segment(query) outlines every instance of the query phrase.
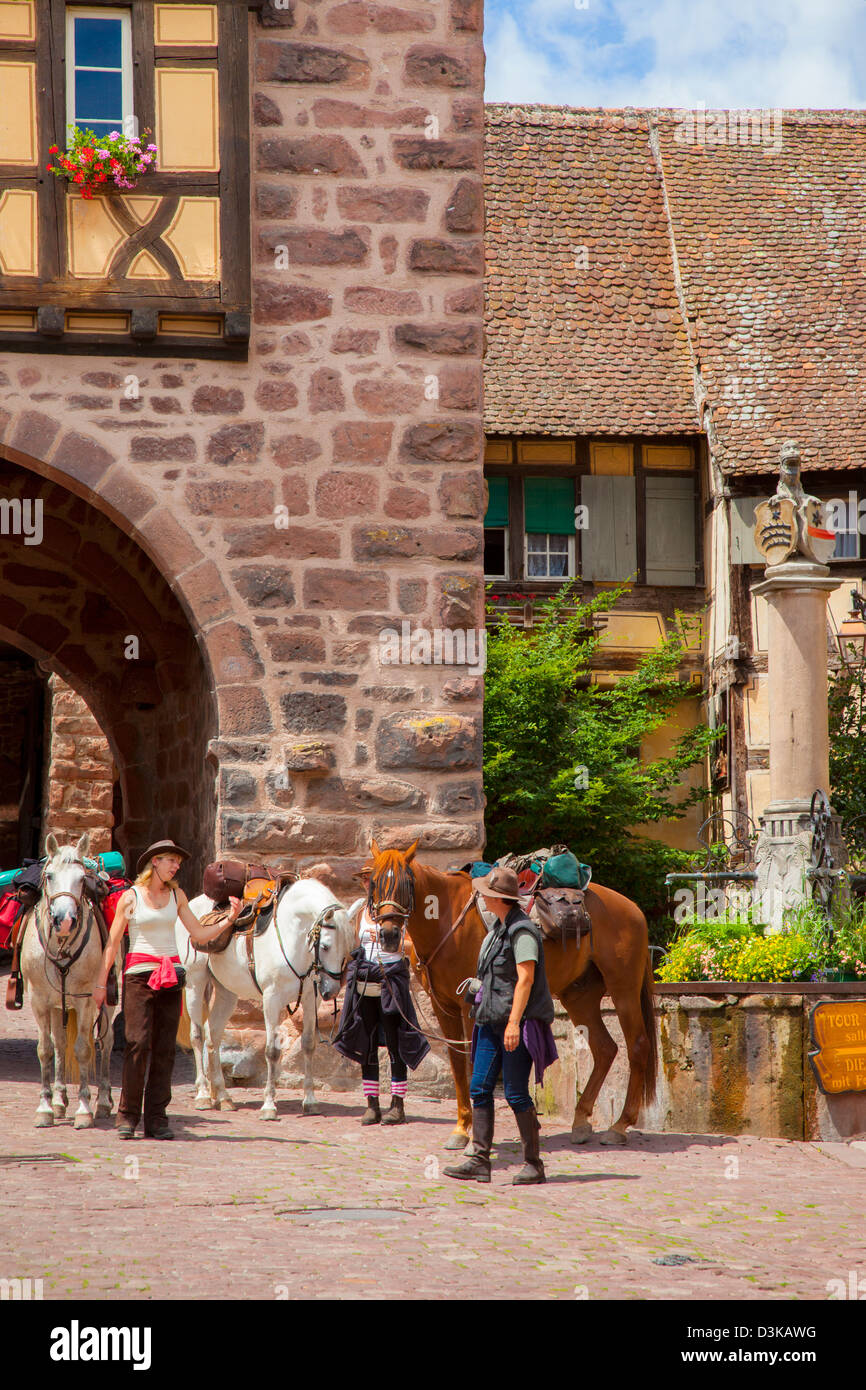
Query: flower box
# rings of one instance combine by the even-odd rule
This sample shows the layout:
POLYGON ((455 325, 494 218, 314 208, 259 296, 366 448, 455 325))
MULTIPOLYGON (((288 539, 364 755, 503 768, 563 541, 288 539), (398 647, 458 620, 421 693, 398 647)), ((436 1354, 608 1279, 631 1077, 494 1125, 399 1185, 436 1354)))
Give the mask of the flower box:
POLYGON ((96 195, 116 191, 127 192, 136 187, 140 178, 156 165, 157 149, 156 144, 144 144, 150 131, 145 131, 143 136, 127 136, 115 130, 106 137, 96 136, 93 131, 74 127, 71 131, 69 147, 64 153, 55 145, 50 147, 49 152, 56 160, 56 164, 46 165, 48 171, 65 180, 87 200, 96 195))

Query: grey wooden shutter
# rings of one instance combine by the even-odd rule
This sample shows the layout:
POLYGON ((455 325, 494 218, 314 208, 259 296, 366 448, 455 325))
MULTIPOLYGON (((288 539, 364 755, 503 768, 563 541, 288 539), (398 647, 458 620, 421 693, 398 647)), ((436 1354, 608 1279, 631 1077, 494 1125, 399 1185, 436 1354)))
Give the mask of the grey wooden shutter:
POLYGON ((694 481, 692 477, 655 476, 646 474, 646 584, 694 586, 696 571, 696 529, 694 481))
POLYGON ((635 481, 634 476, 586 475, 581 479, 581 503, 588 508, 587 528, 580 532, 582 578, 589 580, 622 580, 634 574, 637 568, 635 481))
POLYGON ((732 564, 765 564, 766 560, 758 549, 754 539, 755 515, 755 508, 767 498, 765 496, 735 497, 731 499, 730 522, 730 555, 732 564))

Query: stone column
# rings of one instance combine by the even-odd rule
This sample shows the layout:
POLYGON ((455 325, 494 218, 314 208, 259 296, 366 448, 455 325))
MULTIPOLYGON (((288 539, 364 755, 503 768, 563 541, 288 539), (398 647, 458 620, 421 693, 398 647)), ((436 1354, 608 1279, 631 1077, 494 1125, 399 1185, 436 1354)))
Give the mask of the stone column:
POLYGON ((770 811, 796 803, 808 806, 817 787, 829 791, 828 671, 827 660, 827 600, 837 586, 827 566, 797 559, 767 568, 765 580, 751 589, 768 600, 768 651, 770 744, 770 811))
MULTIPOLYGON (((772 932, 782 930, 784 910, 811 897, 811 880, 807 877, 813 830, 810 807, 816 789, 829 796, 828 672, 827 653, 827 599, 837 585, 823 559, 833 552, 833 535, 824 529, 818 500, 805 495, 799 481, 799 455, 794 444, 783 446, 780 482, 776 494, 757 509, 756 542, 769 561, 763 581, 752 587, 752 593, 766 598, 769 612, 768 645, 770 802, 764 811, 756 851, 757 887, 760 915, 772 932)), ((826 832, 827 847, 837 868, 845 857, 838 818, 832 816, 826 832)))

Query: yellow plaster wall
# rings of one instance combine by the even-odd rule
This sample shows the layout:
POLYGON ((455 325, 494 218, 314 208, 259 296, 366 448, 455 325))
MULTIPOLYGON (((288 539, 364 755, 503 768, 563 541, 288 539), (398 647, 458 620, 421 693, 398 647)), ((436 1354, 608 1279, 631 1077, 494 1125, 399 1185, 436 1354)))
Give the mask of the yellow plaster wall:
MULTIPOLYGON (((645 739, 641 746, 642 757, 648 761, 669 755, 678 736, 702 722, 702 702, 698 699, 685 699, 678 704, 668 722, 645 739)), ((707 813, 700 803, 693 807, 679 820, 655 823, 633 827, 635 833, 652 840, 690 851, 697 851, 697 832, 707 813)), ((690 788, 705 785, 702 767, 694 767, 687 775, 684 786, 690 788)))

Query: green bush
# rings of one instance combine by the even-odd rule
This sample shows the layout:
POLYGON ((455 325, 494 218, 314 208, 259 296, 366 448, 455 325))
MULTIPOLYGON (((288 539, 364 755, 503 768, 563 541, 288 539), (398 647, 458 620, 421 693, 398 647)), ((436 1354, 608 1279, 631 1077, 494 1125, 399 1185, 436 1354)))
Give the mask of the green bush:
POLYGON ((493 605, 489 609, 484 716, 484 788, 487 800, 487 859, 562 842, 592 866, 594 879, 638 902, 651 923, 667 914, 666 873, 689 867, 691 855, 633 833, 633 827, 676 819, 707 794, 704 790, 683 787, 684 773, 702 764, 723 730, 712 731, 701 724, 681 735, 669 756, 647 762, 639 753, 645 737, 666 723, 675 707, 686 698, 700 699, 700 692, 679 679, 686 651, 686 637, 672 635, 607 691, 590 683, 591 662, 600 641, 593 629, 593 616, 614 607, 626 588, 603 592, 589 603, 580 603, 569 584, 541 607, 541 622, 527 632, 498 619, 493 605))

